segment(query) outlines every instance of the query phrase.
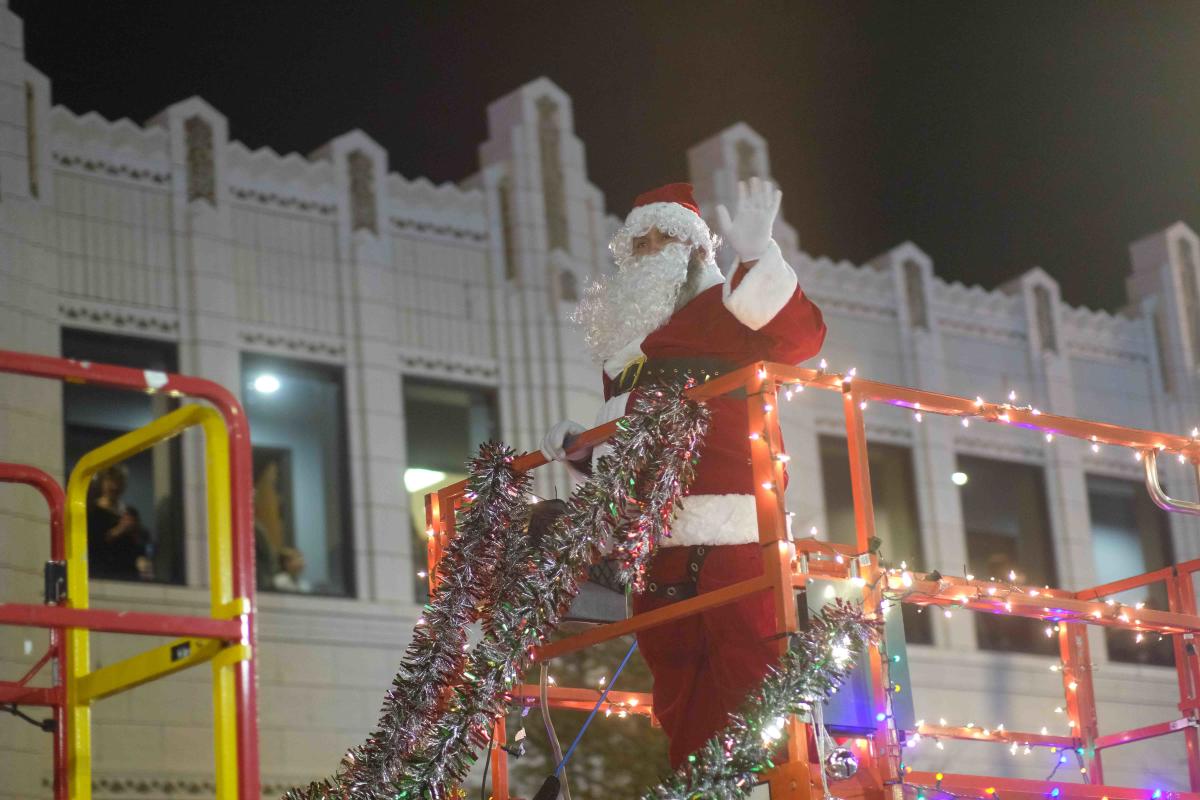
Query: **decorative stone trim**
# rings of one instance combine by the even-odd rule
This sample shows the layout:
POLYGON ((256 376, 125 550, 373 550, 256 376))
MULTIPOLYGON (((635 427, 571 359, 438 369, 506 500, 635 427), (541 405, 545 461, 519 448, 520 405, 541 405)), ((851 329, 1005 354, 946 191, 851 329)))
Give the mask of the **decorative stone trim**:
POLYGON ((161 186, 167 186, 170 182, 170 173, 96 158, 74 154, 67 154, 54 151, 51 156, 56 166, 104 176, 122 178, 137 182, 150 183, 161 186))
POLYGON ((325 203, 315 200, 294 196, 285 196, 248 187, 230 186, 229 193, 233 198, 239 201, 281 208, 286 210, 313 213, 323 216, 332 216, 336 214, 337 208, 336 203, 325 203))
POLYGON ((1045 465, 1046 459, 1044 448, 1039 445, 1017 443, 999 436, 957 435, 953 438, 955 452, 960 454, 1014 461, 1038 465, 1045 465))
POLYGON ((1091 358, 1109 361, 1130 363, 1144 365, 1149 365, 1150 357, 1148 353, 1119 349, 1096 342, 1092 340, 1070 339, 1065 342, 1067 355, 1072 357, 1091 358))
POLYGON ((337 340, 323 339, 286 332, 257 330, 240 331, 239 338, 244 344, 282 352, 326 359, 340 360, 345 358, 347 351, 345 344, 337 340))
POLYGON ((499 378, 499 369, 497 363, 491 360, 476 360, 450 354, 408 351, 400 353, 399 360, 404 371, 409 374, 427 377, 456 377, 493 382, 499 378))
POLYGON ((939 316, 938 324, 943 333, 957 333, 1007 343, 1025 343, 1028 339, 1027 333, 1023 331, 986 324, 976 321, 969 321, 951 317, 939 316))
MULTIPOLYGON (((215 784, 212 779, 199 777, 155 778, 140 776, 104 776, 93 778, 92 791, 97 800, 134 797, 144 800, 168 800, 181 797, 215 797, 215 784)), ((312 777, 298 777, 294 779, 283 779, 265 780, 261 782, 261 796, 274 798, 297 786, 311 781, 312 777)), ((48 789, 53 789, 52 779, 43 776, 42 787, 48 789)))
MULTIPOLYGON (((912 430, 906 427, 879 423, 869 420, 869 412, 864 421, 869 441, 873 441, 904 446, 912 446, 914 438, 912 430)), ((818 434, 842 437, 846 436, 845 420, 841 417, 823 416, 815 417, 815 427, 818 434)))
POLYGON ((487 232, 485 231, 447 225, 438 225, 418 220, 394 217, 389 221, 396 231, 405 233, 410 232, 448 238, 455 240, 462 240, 476 242, 485 242, 488 238, 487 232))
POLYGON ((177 336, 179 331, 179 322, 174 314, 153 312, 144 310, 106 306, 95 302, 73 301, 60 303, 58 309, 60 320, 65 324, 74 326, 78 325, 112 331, 141 333, 173 338, 177 336))
MULTIPOLYGON (((860 301, 829 294, 820 289, 804 292, 825 312, 834 311, 856 316, 867 317, 883 321, 895 321, 898 317, 897 308, 880 303, 874 304, 860 301)), ((801 283, 801 290, 805 288, 801 283)))

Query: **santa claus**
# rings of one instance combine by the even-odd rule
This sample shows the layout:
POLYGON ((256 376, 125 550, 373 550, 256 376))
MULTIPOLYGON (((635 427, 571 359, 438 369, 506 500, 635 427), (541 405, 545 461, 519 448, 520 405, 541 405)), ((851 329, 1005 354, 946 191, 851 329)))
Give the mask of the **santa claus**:
MULTIPOLYGON (((738 201, 732 217, 723 205, 715 209, 722 237, 737 258, 725 279, 714 258, 719 242, 700 215, 688 183, 671 184, 641 195, 611 243, 618 271, 589 287, 575 314, 593 356, 603 369, 604 404, 595 424, 625 415, 638 389, 691 375, 702 381, 759 360, 796 364, 817 354, 827 332, 819 309, 806 297, 771 234, 782 194, 768 181, 754 178, 738 186, 738 201)), ((728 395, 710 400, 711 422, 692 484, 647 572, 645 592, 634 599, 634 613, 641 613, 762 574, 762 563, 757 528, 745 397, 728 395)), ((654 712, 670 740, 670 761, 675 768, 727 722, 727 718, 776 660, 774 608, 765 592, 638 633, 639 646, 654 676, 654 712)), ((543 454, 587 472, 591 453, 566 452, 583 426, 568 420, 556 424, 542 440, 543 454)))

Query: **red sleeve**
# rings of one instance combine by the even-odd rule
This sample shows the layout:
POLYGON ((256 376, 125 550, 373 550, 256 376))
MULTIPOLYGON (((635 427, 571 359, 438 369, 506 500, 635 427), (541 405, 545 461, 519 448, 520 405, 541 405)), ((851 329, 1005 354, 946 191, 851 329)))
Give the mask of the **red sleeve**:
POLYGON ((762 360, 781 362, 789 364, 797 364, 815 356, 821 349, 827 330, 819 307, 797 288, 783 309, 769 322, 756 332, 762 360))
MULTIPOLYGON (((796 364, 815 356, 821 349, 827 330, 821 311, 803 292, 792 277, 790 298, 773 316, 754 331, 752 348, 754 359, 796 364)), ((742 282, 760 262, 741 262, 730 279, 730 294, 734 293, 742 282)), ((790 272, 790 268, 783 264, 781 258, 778 266, 773 260, 766 265, 766 269, 776 269, 781 265, 790 272)))

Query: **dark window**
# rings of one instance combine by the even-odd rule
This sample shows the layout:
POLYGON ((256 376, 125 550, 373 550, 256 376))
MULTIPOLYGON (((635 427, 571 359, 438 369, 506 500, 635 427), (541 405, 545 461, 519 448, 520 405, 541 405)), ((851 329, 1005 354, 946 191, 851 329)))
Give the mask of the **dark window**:
MULTIPOLYGON (((183 583, 185 579, 182 505, 181 454, 178 438, 153 447, 96 476, 88 495, 89 575, 95 578, 183 583)), ((173 409, 178 404, 164 395, 105 388, 83 384, 63 384, 64 463, 68 475, 83 455, 123 434, 143 426, 173 409)), ((75 330, 62 330, 62 355, 67 358, 168 372, 177 371, 176 348, 173 343, 75 330)))
POLYGON ((924 274, 919 263, 909 258, 903 264, 903 273, 907 304, 911 323, 914 327, 927 330, 929 326, 928 314, 924 286, 924 274))
POLYGON ((1050 291, 1046 286, 1038 285, 1033 289, 1038 330, 1043 349, 1054 353, 1058 353, 1058 348, 1054 312, 1054 302, 1050 291))
POLYGON ((284 359, 245 354, 242 358, 242 396, 251 428, 254 468, 254 503, 257 577, 259 589, 349 596, 354 592, 345 423, 345 402, 342 369, 284 359))
POLYGON ((1182 286, 1184 322, 1190 337, 1193 368, 1200 368, 1200 288, 1198 284, 1195 251, 1190 241, 1181 237, 1177 242, 1180 281, 1182 286))
MULTIPOLYGON (((466 462, 475 455, 480 444, 498 438, 498 429, 495 396, 492 389, 406 378, 404 382, 404 407, 407 449, 407 467, 403 478, 410 502, 415 570, 423 571, 427 569, 424 496, 428 493, 466 478, 466 462)), ((427 598, 427 583, 418 579, 415 593, 419 602, 427 598)))
MULTIPOLYGON (((1089 475, 1087 479, 1088 500, 1097 584, 1104 584, 1168 566, 1174 562, 1166 512, 1154 505, 1143 484, 1139 482, 1089 475)), ((1114 661, 1172 666, 1174 662, 1171 640, 1153 633, 1144 633, 1140 642, 1135 631, 1106 628, 1108 655, 1114 661)), ((1160 582, 1115 595, 1111 598, 1129 607, 1144 602, 1149 608, 1167 609, 1166 585, 1160 582)))
MULTIPOLYGON (((924 559, 916 497, 911 448, 879 443, 869 443, 868 457, 875 516, 876 535, 881 539, 880 558, 893 567, 904 562, 908 568, 918 572, 929 569, 924 559)), ((851 545, 857 542, 847 446, 844 438, 821 436, 820 447, 825 504, 831 541, 851 545)), ((909 642, 923 644, 933 643, 929 616, 920 607, 906 603, 903 607, 906 636, 909 642)))
POLYGON ((566 302, 578 302, 579 298, 578 284, 578 280, 574 272, 569 269, 562 269, 559 273, 559 278, 560 300, 566 302))
MULTIPOLYGON (((1043 468, 1037 466, 959 455, 958 468, 967 480, 961 486, 962 509, 968 549, 968 570, 978 578, 1007 582, 1011 573, 1015 583, 1035 586, 1054 585, 1056 581, 1051 528, 1047 509, 1043 468)), ((1058 652, 1058 638, 1045 634, 1046 624, 1039 621, 1003 615, 977 614, 975 618, 978 644, 981 649, 1053 654, 1058 652)))

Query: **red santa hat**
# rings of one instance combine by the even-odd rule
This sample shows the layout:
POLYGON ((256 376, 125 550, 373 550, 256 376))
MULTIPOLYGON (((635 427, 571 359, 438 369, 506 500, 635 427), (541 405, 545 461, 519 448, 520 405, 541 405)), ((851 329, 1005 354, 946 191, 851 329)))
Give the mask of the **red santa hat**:
POLYGON ((617 231, 610 243, 610 249, 619 264, 631 255, 633 239, 645 235, 652 227, 670 236, 676 236, 685 242, 702 249, 712 258, 719 242, 702 218, 694 198, 692 185, 688 183, 671 183, 639 195, 621 228, 617 231))

